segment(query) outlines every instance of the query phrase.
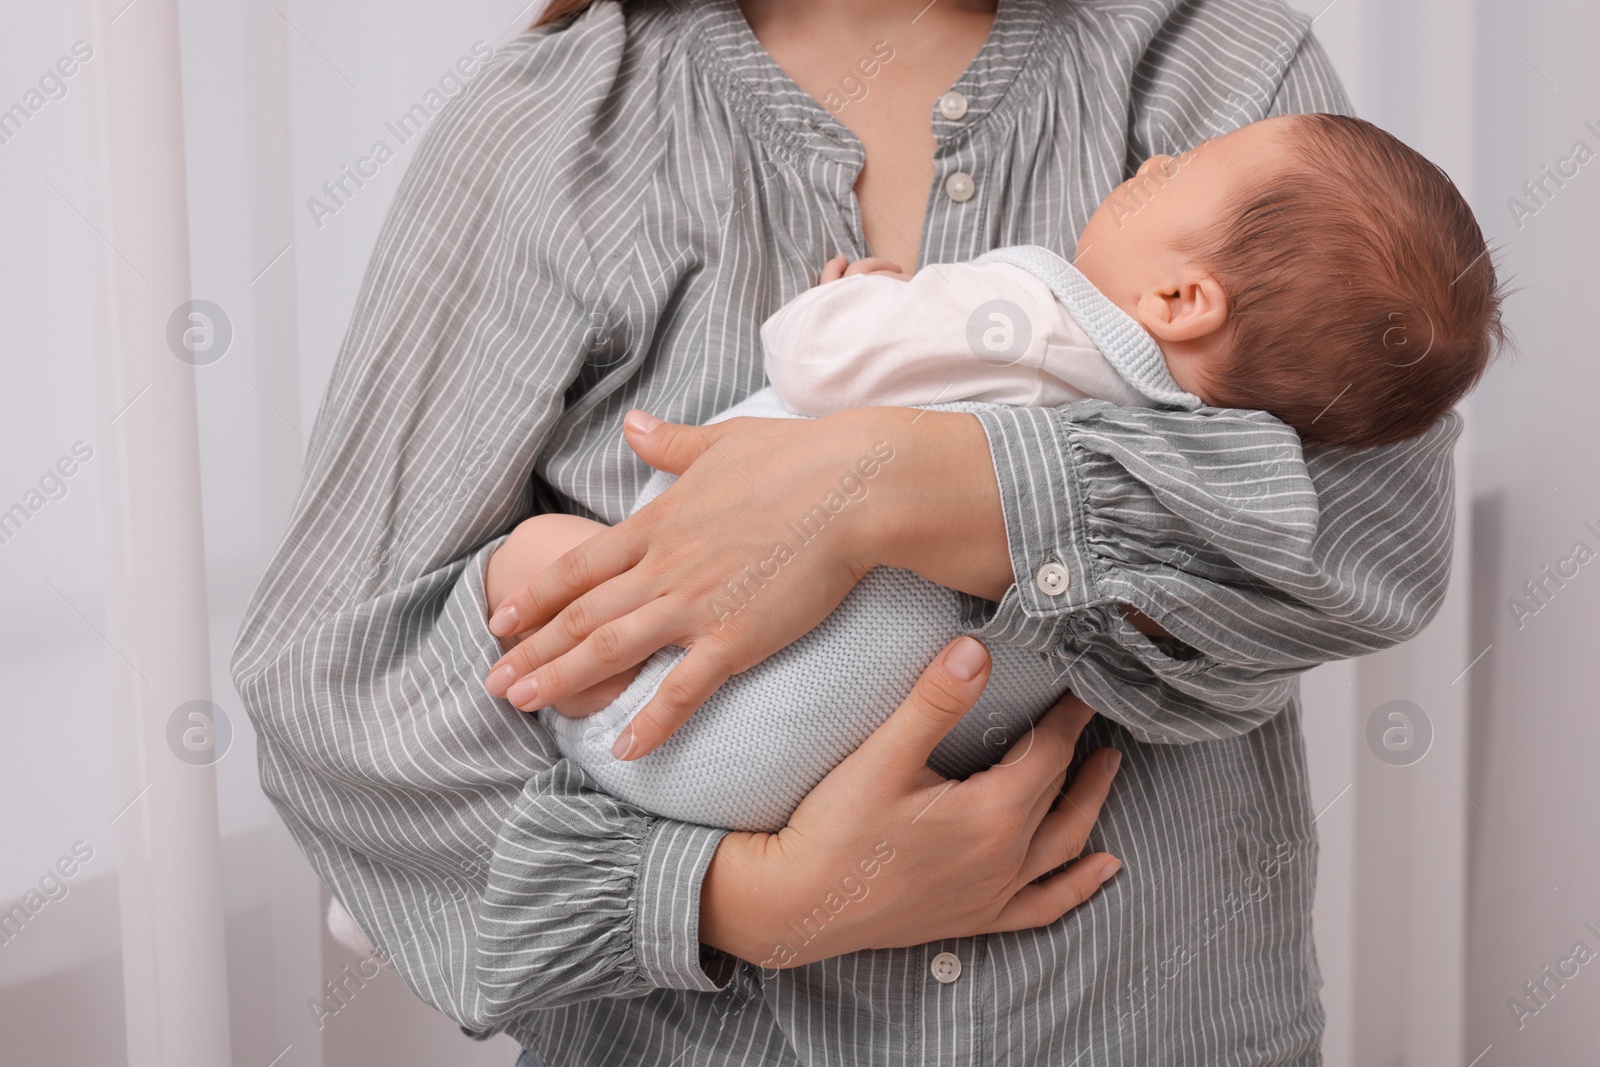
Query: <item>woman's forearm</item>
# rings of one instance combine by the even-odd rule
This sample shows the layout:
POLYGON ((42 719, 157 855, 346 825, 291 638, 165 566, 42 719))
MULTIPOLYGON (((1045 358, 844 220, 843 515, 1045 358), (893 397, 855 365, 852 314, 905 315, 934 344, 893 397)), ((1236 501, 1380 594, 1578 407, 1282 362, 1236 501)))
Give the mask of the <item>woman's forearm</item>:
MULTIPOLYGON (((905 450, 913 461, 901 469, 906 478, 893 497, 881 535, 885 565, 905 567, 937 583, 998 602, 1015 579, 998 484, 990 456, 987 437, 976 417, 960 413, 926 412, 914 422, 913 444, 905 450)), ((1172 636, 1164 627, 1133 607, 1123 604, 1119 609, 1140 632, 1152 636, 1172 636)))
POLYGON ((771 911, 759 903, 760 887, 753 880, 753 871, 758 869, 760 839, 768 836, 741 832, 729 832, 720 842, 702 881, 699 917, 699 936, 702 943, 740 959, 761 964, 771 952, 773 941, 765 932, 764 921, 771 911))
POLYGON ((888 425, 889 438, 896 446, 896 460, 886 473, 871 535, 873 563, 912 570, 932 582, 991 600, 999 600, 1015 581, 998 484, 985 434, 976 416, 957 412, 872 408, 835 416, 842 419, 856 418, 888 425))

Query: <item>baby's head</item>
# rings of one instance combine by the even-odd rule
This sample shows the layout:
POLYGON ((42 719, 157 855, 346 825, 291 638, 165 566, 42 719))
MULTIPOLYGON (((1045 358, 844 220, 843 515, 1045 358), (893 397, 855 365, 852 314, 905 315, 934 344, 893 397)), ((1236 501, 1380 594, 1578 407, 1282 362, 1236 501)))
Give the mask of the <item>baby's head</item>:
POLYGON ((1263 120, 1204 143, 1180 157, 1152 157, 1102 204, 1083 231, 1074 260, 1080 271, 1155 337, 1177 384, 1215 406, 1264 409, 1294 427, 1305 440, 1352 446, 1384 444, 1422 434, 1474 386, 1504 335, 1500 315, 1502 293, 1481 231, 1460 193, 1441 170, 1397 139, 1362 120, 1329 115, 1300 115, 1263 120))

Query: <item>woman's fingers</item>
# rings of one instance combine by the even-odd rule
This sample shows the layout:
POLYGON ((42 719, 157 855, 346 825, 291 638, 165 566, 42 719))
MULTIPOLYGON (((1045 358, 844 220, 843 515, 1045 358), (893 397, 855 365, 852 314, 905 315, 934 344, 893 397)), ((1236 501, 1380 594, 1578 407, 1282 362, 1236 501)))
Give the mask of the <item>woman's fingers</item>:
MULTIPOLYGON (((487 683, 492 695, 504 695, 508 679, 516 680, 569 654, 589 640, 596 642, 593 651, 603 659, 615 658, 615 670, 640 661, 626 658, 634 653, 628 642, 639 628, 633 615, 655 607, 651 621, 659 620, 664 610, 664 600, 654 594, 652 585, 637 580, 637 573, 629 572, 611 579, 574 600, 499 659, 490 670, 487 683)), ((691 627, 679 610, 675 625, 653 625, 643 628, 651 634, 660 633, 664 644, 674 641, 691 627)))
POLYGON ((637 759, 654 750, 682 725, 730 675, 718 663, 718 659, 703 646, 690 649, 683 659, 666 675, 654 696, 634 717, 615 742, 612 754, 619 760, 637 759))
POLYGON ((1121 754, 1114 749, 1101 749, 1090 756, 1080 767, 1065 795, 1061 797, 1058 804, 1042 818, 1034 832, 1017 879, 1019 885, 1024 885, 1080 855, 1100 814, 1121 760, 1121 754))
POLYGON ((1023 847, 1019 872, 1014 878, 1010 888, 1013 893, 1031 879, 1021 877, 1020 871, 1027 866, 1027 859, 1034 847, 1040 826, 1050 814, 1055 801, 1061 798, 1061 788, 1065 775, 1065 771, 1054 781, 1054 788, 1041 792, 1032 805, 1016 834, 1016 839, 1023 847))
MULTIPOLYGON (((684 627, 680 614, 667 600, 657 600, 620 618, 599 624, 585 639, 552 655, 539 646, 553 623, 503 659, 515 671, 528 667, 504 692, 505 699, 523 711, 531 711, 563 701, 647 659, 652 653, 678 639, 684 627)), ((508 676, 491 674, 497 683, 508 676)))
MULTIPOLYGON (((797 965, 860 949, 911 946, 948 938, 1045 926, 1093 895, 1117 865, 1106 855, 1089 856, 1037 885, 1031 879, 1055 869, 1082 850, 1108 790, 1116 756, 1108 750, 1086 760, 1071 788, 1061 795, 1058 784, 1089 714, 1080 701, 1058 703, 1033 732, 1013 747, 1014 762, 956 782, 944 780, 927 766, 927 758, 977 701, 992 669, 986 648, 968 636, 947 644, 893 715, 804 798, 782 831, 765 839, 764 854, 743 861, 779 873, 762 878, 759 905, 772 912, 773 927, 809 911, 813 900, 832 889, 835 870, 847 870, 862 856, 875 855, 889 867, 859 911, 848 910, 782 965, 797 965), (1018 799, 1008 808, 1001 803, 1003 793, 1018 799)), ((733 883, 740 894, 755 882, 724 868, 717 880, 708 872, 708 884, 733 883)))
POLYGON ((631 449, 645 462, 655 469, 680 476, 702 455, 715 446, 726 426, 742 420, 734 419, 706 426, 678 424, 664 421, 635 408, 624 418, 624 436, 631 449))
POLYGON ((1073 694, 1068 694, 1050 708, 1030 732, 1014 744, 1003 761, 973 776, 993 781, 996 792, 994 802, 1010 811, 1032 803, 1041 793, 1054 790, 1071 761, 1082 730, 1096 713, 1073 694))
POLYGON ((911 692, 887 721, 864 742, 856 755, 875 761, 880 770, 900 781, 929 774, 926 763, 933 750, 975 704, 988 680, 991 660, 983 643, 964 635, 949 643, 919 677, 911 692))
POLYGON ((1049 925, 1093 896, 1121 867, 1120 861, 1109 854, 1097 853, 1077 861, 1061 873, 1041 883, 1026 885, 1015 894, 991 924, 976 933, 991 933, 1024 930, 1049 925))
POLYGON ((489 623, 490 633, 502 637, 542 626, 576 599, 602 583, 634 567, 644 555, 643 540, 631 536, 632 530, 619 526, 600 533, 563 555, 550 566, 515 590, 494 610, 489 623))

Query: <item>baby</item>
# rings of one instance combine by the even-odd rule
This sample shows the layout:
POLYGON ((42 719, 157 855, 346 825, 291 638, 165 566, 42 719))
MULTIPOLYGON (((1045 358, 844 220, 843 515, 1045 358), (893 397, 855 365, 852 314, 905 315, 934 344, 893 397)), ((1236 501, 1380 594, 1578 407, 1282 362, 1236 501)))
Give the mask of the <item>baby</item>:
MULTIPOLYGON (((886 260, 830 261, 819 285, 782 307, 761 330, 770 387, 718 416, 803 417, 872 405, 993 404, 1052 406, 1087 398, 1125 406, 1259 408, 1292 426, 1306 442, 1354 448, 1396 442, 1426 431, 1477 382, 1502 335, 1499 286, 1481 231, 1449 177, 1401 142, 1360 119, 1312 114, 1264 120, 1207 142, 1180 157, 1154 156, 1100 205, 1081 235, 1072 263, 1039 246, 1002 248, 968 263, 931 265, 908 277, 886 260)), ((973 601, 903 570, 874 569, 817 629, 726 684, 661 748, 634 762, 613 759, 611 744, 684 653, 669 646, 562 710, 599 712, 585 719, 541 711, 563 751, 615 796, 669 817, 739 830, 777 830, 808 791, 885 720, 938 649, 974 622, 973 601)), ((990 682, 979 703, 929 761, 942 775, 966 776, 999 758, 1071 681, 1039 654, 997 644, 990 682)), ((540 515, 521 523, 493 559, 485 586, 491 607, 513 592, 507 574, 530 576, 603 527, 572 515, 540 515)), ((864 459, 857 489, 894 458, 891 449, 864 459)), ((658 473, 634 505, 642 508, 673 480, 658 473)), ((1161 632, 1139 615, 1140 630, 1161 632)))

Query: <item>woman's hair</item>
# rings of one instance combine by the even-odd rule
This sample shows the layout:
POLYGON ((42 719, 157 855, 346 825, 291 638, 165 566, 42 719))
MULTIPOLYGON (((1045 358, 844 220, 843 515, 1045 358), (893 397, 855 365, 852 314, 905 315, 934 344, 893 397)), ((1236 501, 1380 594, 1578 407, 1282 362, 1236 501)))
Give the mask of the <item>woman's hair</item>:
POLYGON ((1363 120, 1313 113, 1295 117, 1297 165, 1248 189, 1215 239, 1202 239, 1201 255, 1229 296, 1229 356, 1219 371, 1205 376, 1218 406, 1264 409, 1295 428, 1307 440, 1350 446, 1387 444, 1424 433, 1477 383, 1494 352, 1508 341, 1500 314, 1504 291, 1479 226, 1464 198, 1441 169, 1394 137, 1363 120))
POLYGON ((580 14, 594 2, 594 0, 550 0, 532 26, 536 27, 568 21, 580 14))

